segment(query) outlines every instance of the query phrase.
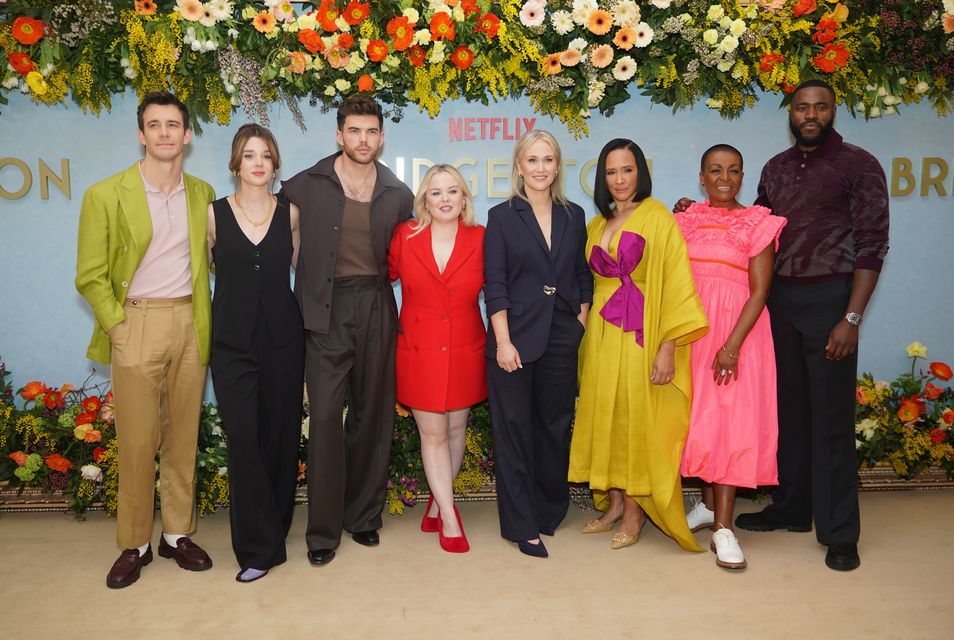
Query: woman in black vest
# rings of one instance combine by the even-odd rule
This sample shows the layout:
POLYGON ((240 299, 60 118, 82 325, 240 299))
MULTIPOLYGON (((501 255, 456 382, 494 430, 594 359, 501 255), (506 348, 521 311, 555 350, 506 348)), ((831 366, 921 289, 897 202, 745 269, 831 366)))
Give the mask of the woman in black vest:
POLYGON ((291 524, 297 475, 298 446, 301 430, 304 358, 303 325, 300 311, 290 286, 289 267, 295 264, 299 244, 297 207, 277 200, 270 190, 281 162, 275 139, 265 127, 248 123, 240 128, 233 139, 229 168, 239 183, 235 195, 215 201, 209 206, 208 243, 216 274, 212 310, 212 379, 228 442, 232 545, 241 569, 235 578, 240 582, 252 582, 286 560, 285 540, 291 524))

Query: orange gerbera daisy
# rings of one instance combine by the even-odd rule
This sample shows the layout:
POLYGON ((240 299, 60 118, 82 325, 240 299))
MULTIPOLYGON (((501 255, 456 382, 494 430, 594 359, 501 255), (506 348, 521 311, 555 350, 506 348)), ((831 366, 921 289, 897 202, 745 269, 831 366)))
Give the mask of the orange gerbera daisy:
POLYGON ((596 68, 605 68, 613 61, 613 49, 608 45, 603 44, 598 46, 590 52, 590 63, 596 68))
POLYGON ((178 0, 177 5, 178 11, 184 20, 197 21, 204 16, 205 11, 202 4, 199 0, 178 0))
POLYGON ((559 63, 566 67, 574 67, 582 60, 582 53, 577 49, 571 48, 559 54, 559 63))
POLYGON ((455 24, 452 17, 444 11, 439 11, 435 13, 430 22, 430 29, 433 40, 444 39, 451 40, 455 40, 455 24))
POLYGON ((256 30, 262 33, 267 34, 271 32, 275 27, 276 23, 275 17, 270 11, 260 11, 253 19, 253 25, 256 30))
POLYGON ((634 46, 636 38, 636 32, 631 28, 625 27, 618 30, 613 40, 613 44, 618 48, 628 50, 634 46))
POLYGON ((32 45, 39 41, 43 37, 45 30, 45 23, 41 20, 22 16, 15 19, 12 26, 12 35, 20 44, 27 45, 32 45))
POLYGON ((135 0, 134 7, 136 13, 147 16, 154 15, 157 10, 157 6, 153 0, 135 0))
POLYGON ((563 68, 560 62, 560 57, 563 52, 559 52, 550 54, 544 58, 542 65, 544 74, 549 75, 554 75, 562 72, 563 68))
POLYGON ((604 35, 609 32, 612 27, 612 15, 608 12, 601 9, 597 9, 591 13, 587 21, 587 27, 589 31, 596 35, 604 35))

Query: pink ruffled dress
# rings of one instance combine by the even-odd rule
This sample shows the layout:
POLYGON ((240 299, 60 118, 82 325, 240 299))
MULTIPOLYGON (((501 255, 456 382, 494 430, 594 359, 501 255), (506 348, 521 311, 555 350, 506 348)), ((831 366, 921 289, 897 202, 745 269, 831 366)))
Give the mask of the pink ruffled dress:
POLYGON ((788 220, 771 214, 769 209, 759 206, 730 210, 712 207, 707 202, 694 204, 675 217, 686 240, 693 276, 709 322, 710 332, 692 344, 691 359, 693 392, 689 433, 683 454, 680 471, 683 477, 697 477, 708 482, 744 487, 752 487, 777 484, 777 466, 776 457, 778 429, 774 348, 767 309, 763 309, 756 323, 746 338, 739 354, 739 378, 726 385, 717 385, 713 379, 712 362, 732 331, 749 296, 748 264, 750 258, 756 256, 772 242, 777 250, 779 234, 788 220))

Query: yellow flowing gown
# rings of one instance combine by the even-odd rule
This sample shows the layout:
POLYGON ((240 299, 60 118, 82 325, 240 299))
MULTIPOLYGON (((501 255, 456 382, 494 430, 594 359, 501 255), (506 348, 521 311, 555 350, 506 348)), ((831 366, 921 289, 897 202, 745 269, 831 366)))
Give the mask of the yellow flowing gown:
MULTIPOLYGON (((670 211, 660 202, 649 197, 635 209, 620 231, 611 239, 609 255, 616 261, 621 232, 634 232, 646 239, 643 256, 629 276, 644 295, 643 347, 636 342, 634 331, 626 332, 605 320, 598 312, 621 285, 620 278, 607 278, 595 273, 594 299, 580 351, 580 394, 571 444, 569 481, 589 483, 598 507, 605 510, 609 488, 620 488, 633 498, 655 524, 687 550, 701 551, 687 525, 681 490, 680 461, 689 426, 691 395, 690 343, 705 334, 708 329, 705 313, 695 289, 684 240, 670 211), (653 362, 661 342, 676 340, 674 379, 667 385, 650 384, 653 362)), ((587 259, 602 238, 607 220, 599 214, 588 225, 587 259)))

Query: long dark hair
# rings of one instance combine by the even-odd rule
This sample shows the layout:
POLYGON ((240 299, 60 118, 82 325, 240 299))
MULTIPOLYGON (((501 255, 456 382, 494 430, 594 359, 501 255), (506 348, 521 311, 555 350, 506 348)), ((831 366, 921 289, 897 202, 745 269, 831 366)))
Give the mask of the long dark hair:
POLYGON ((652 182, 648 164, 641 148, 632 140, 621 138, 616 138, 607 143, 601 151, 598 159, 593 199, 598 209, 603 216, 608 219, 613 217, 613 201, 606 183, 606 164, 609 153, 621 149, 628 149, 633 155, 636 161, 637 177, 637 186, 632 202, 638 202, 651 196, 652 182))

